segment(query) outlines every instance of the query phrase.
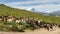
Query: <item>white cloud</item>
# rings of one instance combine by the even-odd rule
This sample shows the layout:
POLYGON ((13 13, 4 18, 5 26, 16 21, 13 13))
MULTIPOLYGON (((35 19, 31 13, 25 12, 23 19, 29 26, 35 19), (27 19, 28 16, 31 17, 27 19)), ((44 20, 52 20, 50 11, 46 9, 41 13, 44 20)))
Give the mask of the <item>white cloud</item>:
POLYGON ((38 3, 48 3, 55 2, 59 2, 60 0, 31 0, 29 1, 24 1, 20 2, 22 1, 12 2, 7 3, 5 4, 12 5, 16 5, 27 4, 38 3))
POLYGON ((36 8, 36 10, 42 11, 46 11, 44 12, 48 13, 46 12, 50 13, 48 12, 52 13, 51 12, 56 10, 60 10, 60 4, 57 5, 53 4, 55 5, 51 4, 52 5, 47 4, 49 5, 44 5, 32 6, 27 7, 19 6, 11 6, 17 8, 30 10, 32 8, 36 8))
POLYGON ((39 1, 27 1, 29 2, 25 1, 23 2, 17 2, 5 3, 8 5, 18 5, 27 4, 38 3, 43 3, 39 1))
POLYGON ((21 1, 15 2, 6 3, 6 5, 16 8, 25 9, 30 10, 31 8, 35 8, 40 11, 51 12, 56 10, 60 10, 60 4, 60 0, 32 0, 34 1, 30 0, 31 1, 25 1, 19 2, 21 1), (40 5, 36 5, 24 6, 24 5, 28 4, 26 5, 32 4, 36 4, 36 3, 40 5), (55 2, 58 2, 59 4, 55 4, 55 2), (51 4, 49 4, 50 2, 51 4), (53 3, 54 4, 52 4, 52 3, 53 3), (23 6, 22 7, 22 5, 23 5, 23 6))

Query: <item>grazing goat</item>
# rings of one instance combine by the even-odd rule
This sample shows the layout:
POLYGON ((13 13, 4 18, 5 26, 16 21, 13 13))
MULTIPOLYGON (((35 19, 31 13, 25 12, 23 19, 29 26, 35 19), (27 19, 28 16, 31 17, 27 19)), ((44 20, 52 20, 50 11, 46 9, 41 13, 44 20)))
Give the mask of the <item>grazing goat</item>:
POLYGON ((14 22, 15 18, 13 16, 9 16, 7 19, 7 22, 14 22))

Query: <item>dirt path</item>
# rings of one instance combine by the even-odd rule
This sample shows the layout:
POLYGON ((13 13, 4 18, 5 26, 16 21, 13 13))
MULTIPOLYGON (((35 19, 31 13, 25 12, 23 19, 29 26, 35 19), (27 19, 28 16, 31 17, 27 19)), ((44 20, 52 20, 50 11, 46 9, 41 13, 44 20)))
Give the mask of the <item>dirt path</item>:
POLYGON ((44 29, 38 30, 33 31, 35 32, 23 32, 25 33, 17 32, 0 32, 0 34, 60 34, 60 28, 56 28, 56 30, 52 31, 48 31, 44 29))

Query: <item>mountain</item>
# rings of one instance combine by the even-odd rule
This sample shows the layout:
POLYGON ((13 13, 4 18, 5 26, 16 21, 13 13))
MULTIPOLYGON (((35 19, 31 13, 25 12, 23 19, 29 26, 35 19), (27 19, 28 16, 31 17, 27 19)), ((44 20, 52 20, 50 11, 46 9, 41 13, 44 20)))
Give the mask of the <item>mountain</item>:
POLYGON ((56 10, 58 11, 54 11, 51 13, 43 13, 43 15, 54 16, 59 17, 60 15, 60 10, 56 10))
MULTIPOLYGON (((13 8, 3 4, 0 4, 0 15, 10 15, 20 17, 20 16, 27 17, 31 17, 29 18, 33 17, 31 18, 36 18, 44 20, 47 22, 53 22, 60 23, 60 18, 53 16, 45 16, 41 14, 31 11, 20 9, 13 8)), ((35 10, 33 7, 32 10, 35 10)))
POLYGON ((60 10, 50 12, 46 11, 39 11, 34 8, 31 8, 30 10, 37 13, 47 16, 60 16, 60 10))
POLYGON ((39 11, 34 8, 30 9, 34 12, 47 16, 60 16, 60 10, 50 12, 46 11, 39 11))
POLYGON ((35 11, 35 8, 31 8, 32 11, 35 11))
POLYGON ((34 8, 31 8, 30 11, 35 12, 39 14, 45 15, 46 16, 50 16, 52 14, 45 11, 39 11, 34 8))
POLYGON ((52 13, 50 14, 57 16, 55 15, 60 16, 60 11, 58 10, 59 11, 55 11, 52 13))

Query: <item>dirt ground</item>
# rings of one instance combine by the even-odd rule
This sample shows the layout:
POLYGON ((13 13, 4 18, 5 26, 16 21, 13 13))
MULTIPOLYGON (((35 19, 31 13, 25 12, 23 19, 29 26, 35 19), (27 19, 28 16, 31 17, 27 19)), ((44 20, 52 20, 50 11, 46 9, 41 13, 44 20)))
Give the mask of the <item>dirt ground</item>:
POLYGON ((48 31, 45 29, 40 29, 30 32, 32 31, 28 32, 0 32, 0 34, 60 34, 60 28, 56 28, 56 30, 48 31))

